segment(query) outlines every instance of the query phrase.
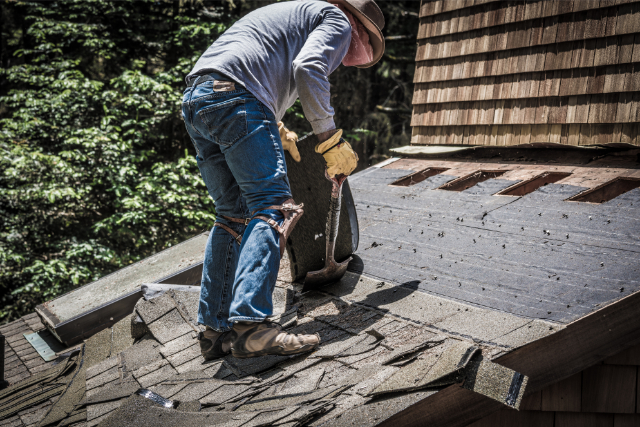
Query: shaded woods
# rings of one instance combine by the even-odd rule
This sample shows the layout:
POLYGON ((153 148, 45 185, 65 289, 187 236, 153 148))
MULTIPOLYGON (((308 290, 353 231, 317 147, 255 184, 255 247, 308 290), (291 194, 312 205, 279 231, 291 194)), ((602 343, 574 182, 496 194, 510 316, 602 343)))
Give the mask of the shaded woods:
MULTIPOLYGON (((271 2, 234 1, 156 1, 114 2, 92 1, 28 2, 0 2, 2 28, 0 50, 0 324, 33 310, 35 305, 145 257, 211 227, 216 211, 199 176, 193 150, 179 113, 184 78, 202 52, 236 20, 253 9, 271 2)), ((387 54, 377 66, 365 70, 341 67, 330 77, 337 125, 343 128, 361 157, 360 169, 385 158, 390 147, 408 144, 410 137, 410 119, 418 1, 378 1, 386 17, 387 54)), ((301 134, 311 131, 298 102, 283 120, 292 129, 301 134)))

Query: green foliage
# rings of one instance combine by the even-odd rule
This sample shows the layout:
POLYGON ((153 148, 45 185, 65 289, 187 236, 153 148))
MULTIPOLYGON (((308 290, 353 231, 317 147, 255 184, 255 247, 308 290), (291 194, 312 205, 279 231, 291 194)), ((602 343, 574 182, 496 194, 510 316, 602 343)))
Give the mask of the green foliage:
POLYGON ((210 227, 215 217, 213 204, 200 178, 190 142, 181 121, 180 108, 183 79, 199 56, 232 21, 224 12, 201 14, 202 6, 172 2, 112 2, 84 1, 3 3, 2 90, 0 114, 0 285, 1 292, 0 319, 6 321, 33 310, 34 305, 174 244, 210 227))

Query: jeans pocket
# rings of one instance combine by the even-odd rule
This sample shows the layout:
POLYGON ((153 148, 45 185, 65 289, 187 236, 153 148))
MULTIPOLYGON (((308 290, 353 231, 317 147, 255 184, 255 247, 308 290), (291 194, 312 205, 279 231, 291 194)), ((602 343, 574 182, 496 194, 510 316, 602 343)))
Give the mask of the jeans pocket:
POLYGON ((197 113, 202 121, 207 127, 213 140, 220 145, 226 146, 230 146, 239 139, 247 134, 247 116, 245 102, 246 100, 242 98, 237 98, 215 104, 202 109, 197 113))

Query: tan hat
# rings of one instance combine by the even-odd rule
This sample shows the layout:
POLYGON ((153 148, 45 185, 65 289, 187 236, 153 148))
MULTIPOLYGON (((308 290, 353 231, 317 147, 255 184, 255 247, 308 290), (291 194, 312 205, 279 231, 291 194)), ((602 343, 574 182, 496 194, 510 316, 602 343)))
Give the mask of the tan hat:
POLYGON ((366 64, 355 66, 359 68, 367 68, 372 66, 380 60, 385 50, 385 44, 384 37, 381 30, 385 27, 385 19, 381 10, 374 0, 329 0, 330 3, 343 5, 347 9, 362 23, 369 33, 371 43, 373 50, 373 60, 366 64))

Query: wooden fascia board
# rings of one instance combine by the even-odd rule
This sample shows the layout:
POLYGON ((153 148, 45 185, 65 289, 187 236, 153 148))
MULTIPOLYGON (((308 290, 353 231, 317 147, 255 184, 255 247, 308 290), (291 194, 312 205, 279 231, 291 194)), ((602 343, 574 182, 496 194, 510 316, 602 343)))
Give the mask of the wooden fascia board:
POLYGON ((506 406, 485 396, 463 388, 458 385, 452 385, 428 397, 391 417, 377 427, 410 427, 427 426, 450 427, 461 427, 486 416, 506 406))
POLYGON ((637 312, 640 307, 640 292, 637 292, 567 325, 564 329, 528 344, 494 360, 498 363, 529 376, 528 392, 537 391, 583 370, 640 342, 640 317, 637 312))
MULTIPOLYGON (((636 292, 601 309, 571 323, 558 332, 528 344, 494 360, 495 362, 529 376, 527 393, 534 392, 571 376, 627 348, 640 343, 640 317, 636 314, 640 305, 640 292, 636 292)), ((452 385, 426 398, 384 421, 380 426, 389 427, 402 427, 430 425, 442 427, 461 427, 469 424, 505 407, 500 403, 485 396, 469 391, 457 385, 452 385)))

